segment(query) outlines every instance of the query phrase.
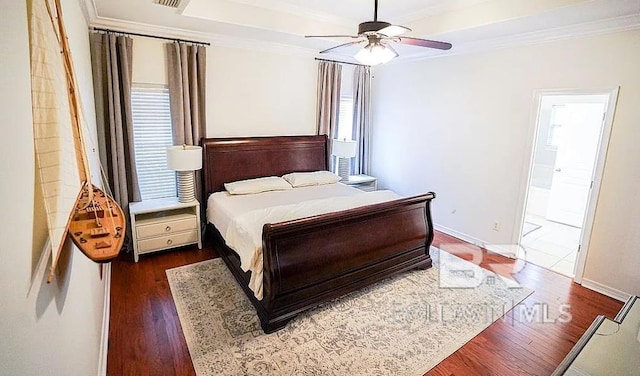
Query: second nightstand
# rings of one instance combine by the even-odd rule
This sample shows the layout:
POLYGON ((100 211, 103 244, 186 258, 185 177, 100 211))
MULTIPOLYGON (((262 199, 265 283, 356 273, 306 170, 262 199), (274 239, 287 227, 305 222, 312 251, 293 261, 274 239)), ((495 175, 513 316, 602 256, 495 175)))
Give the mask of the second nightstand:
POLYGON ((361 190, 366 191, 373 191, 377 190, 377 179, 367 175, 362 174, 358 175, 353 175, 349 176, 349 180, 345 181, 340 181, 341 183, 352 186, 361 190))
POLYGON ((149 253, 185 245, 197 243, 199 248, 202 248, 200 221, 200 205, 198 201, 186 203, 181 203, 175 198, 157 199, 129 204, 134 250, 134 261, 138 262, 140 254, 149 253))

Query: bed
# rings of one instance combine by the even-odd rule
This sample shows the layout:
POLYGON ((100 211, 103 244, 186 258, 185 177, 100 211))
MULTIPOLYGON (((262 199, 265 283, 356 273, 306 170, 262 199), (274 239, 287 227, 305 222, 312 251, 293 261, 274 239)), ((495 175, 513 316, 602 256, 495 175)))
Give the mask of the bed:
MULTIPOLYGON (((299 313, 321 303, 354 291, 395 274, 417 268, 424 269, 431 267, 432 261, 428 251, 433 238, 430 204, 435 195, 431 192, 418 196, 401 198, 340 211, 281 222, 264 224, 262 231, 262 290, 260 300, 250 286, 252 273, 243 271, 239 254, 228 246, 218 228, 210 222, 208 226, 222 258, 256 309, 264 333, 271 333, 282 328, 299 313)), ((226 138, 203 138, 203 193, 202 202, 206 203, 213 193, 224 191, 224 183, 267 176, 281 176, 288 173, 327 170, 329 157, 327 136, 282 136, 276 137, 226 138)))

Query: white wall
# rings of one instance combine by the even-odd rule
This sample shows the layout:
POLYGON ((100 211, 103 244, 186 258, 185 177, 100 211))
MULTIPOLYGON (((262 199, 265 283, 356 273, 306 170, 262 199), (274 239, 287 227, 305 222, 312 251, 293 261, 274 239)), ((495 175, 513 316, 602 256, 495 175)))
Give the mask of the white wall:
POLYGON ((315 110, 316 100, 317 63, 311 56, 290 56, 262 51, 255 51, 215 46, 210 46, 207 51, 207 137, 298 135, 315 134, 316 130, 315 110))
MULTIPOLYGON (((213 44, 207 48, 206 96, 207 104, 207 137, 294 135, 315 134, 317 62, 310 56, 285 55, 280 53, 217 46, 213 44)), ((168 85, 165 46, 169 41, 134 36, 133 69, 132 77, 134 82, 142 83, 168 85)))
POLYGON ((623 292, 640 294, 640 233, 638 226, 640 219, 640 148, 636 145, 639 138, 640 100, 640 30, 498 50, 480 54, 455 56, 403 64, 392 64, 376 69, 373 91, 373 172, 380 180, 380 184, 404 194, 413 194, 433 190, 438 194, 432 205, 435 224, 487 244, 515 243, 523 203, 520 196, 531 152, 535 114, 534 91, 538 89, 610 89, 619 85, 620 92, 584 278, 623 292), (501 231, 492 231, 494 221, 500 222, 501 231))
POLYGON ((169 42, 165 40, 133 36, 132 73, 132 82, 137 83, 168 85, 168 79, 166 62, 165 45, 169 42))
MULTIPOLYGON (((67 262, 62 265, 63 272, 51 285, 45 283, 43 274, 36 275, 34 289, 30 290, 34 254, 39 254, 33 234, 43 229, 34 228, 34 205, 42 205, 41 199, 35 192, 29 63, 29 50, 26 11, 26 1, 5 2, 0 13, 0 43, 3 47, 0 53, 3 68, 0 72, 0 123, 4 136, 0 138, 0 148, 4 154, 0 160, 2 185, 0 220, 0 303, 0 375, 98 375, 105 283, 100 276, 100 267, 87 259, 74 247, 67 262)), ((77 0, 62 0, 64 13, 91 133, 95 131, 95 126, 87 28, 77 0)))

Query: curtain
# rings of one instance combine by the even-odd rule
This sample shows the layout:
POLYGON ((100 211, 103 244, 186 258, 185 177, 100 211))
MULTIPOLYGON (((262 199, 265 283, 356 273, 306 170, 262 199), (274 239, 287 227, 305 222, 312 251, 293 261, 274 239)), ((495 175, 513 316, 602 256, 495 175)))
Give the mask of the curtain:
MULTIPOLYGON (((327 135, 330 141, 337 137, 340 100, 341 79, 342 65, 337 63, 320 61, 318 65, 317 100, 317 135, 327 135)), ((329 170, 334 171, 335 160, 334 156, 329 156, 329 170)))
MULTIPOLYGON (((128 220, 128 207, 130 202, 141 201, 135 159, 132 113, 131 105, 132 63, 132 52, 133 40, 129 37, 112 34, 92 33, 90 39, 96 114, 100 160, 114 199, 122 208, 128 220)), ((131 228, 127 225, 127 235, 130 235, 131 228)))
POLYGON ((319 62, 318 67, 318 80, 317 89, 318 93, 317 112, 317 135, 328 135, 330 139, 334 139, 337 133, 340 99, 341 75, 342 67, 339 63, 325 62, 319 62))
MULTIPOLYGON (((205 100, 206 64, 206 47, 199 45, 190 45, 180 42, 166 44, 167 54, 167 61, 169 80, 170 106, 171 110, 174 145, 198 145, 206 133, 206 104, 205 100)), ((196 185, 196 197, 200 199, 202 190, 201 171, 196 171, 195 181, 196 185)))
POLYGON ((352 162, 352 174, 369 174, 370 168, 370 102, 371 80, 371 68, 368 66, 356 66, 354 73, 353 104, 353 131, 352 135, 357 144, 357 151, 356 156, 352 162))

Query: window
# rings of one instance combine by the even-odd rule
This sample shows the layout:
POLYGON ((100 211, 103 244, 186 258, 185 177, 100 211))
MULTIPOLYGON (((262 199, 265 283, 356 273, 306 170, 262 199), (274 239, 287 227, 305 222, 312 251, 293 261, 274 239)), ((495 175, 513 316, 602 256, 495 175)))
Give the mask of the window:
POLYGON ((132 107, 135 155, 140 191, 143 200, 176 196, 176 183, 175 172, 166 167, 166 149, 173 144, 169 97, 169 91, 167 87, 162 85, 150 85, 134 84, 132 88, 132 107))
POLYGON ((550 118, 550 122, 546 142, 546 148, 549 150, 557 150, 559 144, 563 136, 563 124, 567 122, 567 118, 568 114, 567 110, 564 105, 552 105, 550 118))
MULTIPOLYGON (((340 140, 352 140, 353 138, 352 132, 353 128, 353 99, 351 95, 342 95, 340 99, 338 119, 337 133, 336 138, 340 140)), ((338 169, 336 156, 335 158, 332 155, 331 164, 333 172, 337 173, 338 169)))
POLYGON ((352 132, 353 130, 353 96, 341 96, 340 101, 338 124, 338 133, 337 138, 340 140, 345 140, 343 139, 352 140, 353 138, 352 132))

